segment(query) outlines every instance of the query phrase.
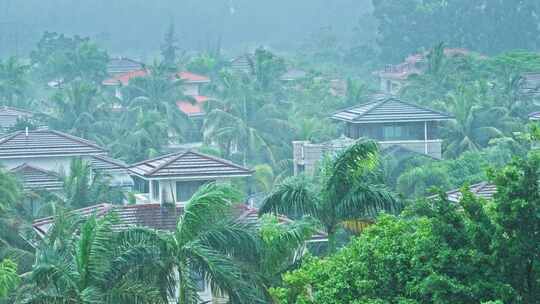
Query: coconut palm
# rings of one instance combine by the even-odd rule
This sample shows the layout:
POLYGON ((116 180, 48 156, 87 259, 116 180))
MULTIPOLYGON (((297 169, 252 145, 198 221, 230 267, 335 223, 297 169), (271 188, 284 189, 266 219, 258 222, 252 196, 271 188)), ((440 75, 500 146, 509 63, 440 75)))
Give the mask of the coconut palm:
POLYGON ((19 277, 17 273, 17 264, 12 261, 8 259, 6 259, 0 262, 0 300, 7 296, 7 294, 17 286, 19 281, 19 277))
POLYGON ((257 296, 260 292, 257 278, 247 270, 248 264, 253 265, 257 258, 257 238, 249 223, 243 223, 238 220, 237 210, 234 206, 240 199, 239 194, 232 187, 225 185, 210 183, 199 189, 185 206, 183 214, 180 218, 176 230, 172 232, 163 233, 142 229, 136 232, 159 243, 158 247, 162 249, 162 263, 171 266, 166 273, 162 274, 162 278, 168 278, 167 283, 163 283, 163 292, 171 297, 178 297, 178 303, 184 304, 199 303, 200 299, 197 290, 197 277, 202 278, 211 287, 214 294, 226 295, 231 303, 259 303, 257 296), (173 289, 168 287, 172 285, 177 287, 173 289))
POLYGON ((168 141, 169 130, 168 125, 159 112, 155 111, 145 111, 139 107, 135 109, 127 109, 131 113, 126 113, 122 118, 118 127, 113 130, 115 141, 110 144, 111 149, 116 156, 124 156, 128 162, 133 162, 157 156, 168 141))
POLYGON ((264 161, 275 161, 274 150, 270 147, 285 147, 289 141, 287 134, 292 134, 291 129, 281 109, 270 99, 268 95, 257 91, 249 78, 245 76, 241 77, 227 72, 221 72, 216 99, 207 103, 207 114, 203 127, 203 134, 205 141, 217 143, 224 151, 225 157, 230 157, 235 147, 241 151, 243 163, 247 164, 248 160, 255 161, 255 151, 264 152, 264 161))
POLYGON ((321 179, 319 183, 314 183, 302 176, 288 178, 275 188, 275 190, 266 197, 260 210, 261 213, 282 213, 293 216, 309 215, 318 220, 329 236, 329 252, 333 252, 336 248, 336 234, 340 225, 350 221, 372 221, 381 211, 394 212, 399 210, 400 204, 386 188, 377 175, 378 159, 378 148, 375 142, 362 139, 340 154, 333 160, 325 162, 321 171, 321 179))
POLYGON ((102 141, 103 134, 107 134, 110 129, 110 116, 112 103, 101 96, 97 88, 93 85, 89 83, 81 81, 73 81, 66 87, 61 89, 53 95, 52 99, 54 112, 48 117, 48 125, 55 129, 64 131, 74 135, 89 139, 102 141))
POLYGON ((14 176, 0 168, 0 259, 9 258, 16 262, 23 271, 28 269, 32 262, 33 258, 33 249, 22 236, 24 230, 29 228, 28 226, 29 219, 28 215, 25 211, 22 203, 21 190, 20 186, 14 176))
POLYGON ((17 106, 26 105, 26 101, 21 98, 25 96, 28 87, 27 74, 29 67, 20 63, 20 61, 15 57, 10 57, 4 61, 0 61, 0 104, 5 105, 17 106))
MULTIPOLYGON (((144 77, 137 77, 131 80, 128 86, 124 88, 124 94, 128 109, 140 109, 145 112, 152 111, 158 112, 167 123, 170 131, 170 135, 173 139, 180 140, 185 136, 187 130, 189 131, 192 127, 191 122, 185 113, 179 110, 177 103, 180 100, 184 100, 193 101, 192 98, 183 94, 183 81, 171 75, 167 66, 163 64, 155 64, 149 67, 148 75, 144 77)), ((125 114, 130 114, 130 112, 125 112, 125 114)))
POLYGON ((63 196, 59 199, 63 201, 64 206, 72 208, 81 208, 89 206, 98 202, 121 202, 124 196, 120 190, 112 188, 109 184, 108 177, 99 172, 93 171, 90 163, 79 158, 76 158, 71 161, 69 174, 64 179, 63 196))
POLYGON ((281 223, 277 216, 266 215, 261 218, 261 227, 259 232, 261 240, 261 256, 256 265, 256 271, 261 276, 266 290, 271 287, 278 286, 284 273, 293 269, 299 265, 306 249, 306 243, 315 231, 313 223, 306 221, 296 221, 288 223, 281 223))
POLYGON ((149 269, 148 265, 159 266, 158 257, 153 247, 148 247, 147 243, 142 240, 134 240, 129 234, 115 233, 113 229, 115 222, 114 217, 106 217, 99 220, 93 215, 81 225, 74 224, 81 221, 64 213, 61 220, 58 216, 51 232, 43 241, 38 244, 35 264, 31 272, 21 288, 19 301, 27 303, 168 303, 166 298, 161 297, 156 281, 155 269, 149 269))
POLYGON ((506 114, 505 110, 501 108, 490 108, 482 106, 481 96, 478 92, 476 87, 466 87, 462 86, 454 93, 452 93, 448 96, 446 104, 448 111, 454 115, 455 119, 448 122, 445 129, 447 136, 447 145, 445 155, 449 157, 456 156, 465 151, 477 151, 488 143, 490 139, 504 136, 503 132, 495 126, 503 124, 505 120, 506 114))

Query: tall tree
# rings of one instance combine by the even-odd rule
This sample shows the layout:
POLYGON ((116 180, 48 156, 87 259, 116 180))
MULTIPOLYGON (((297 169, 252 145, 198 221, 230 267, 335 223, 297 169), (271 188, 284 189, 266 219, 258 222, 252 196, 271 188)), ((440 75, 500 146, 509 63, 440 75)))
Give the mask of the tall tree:
POLYGON ((156 233, 155 231, 139 230, 138 233, 156 241, 162 249, 162 264, 171 266, 161 275, 167 283, 162 284, 162 293, 167 294, 171 297, 178 295, 178 303, 186 304, 199 303, 200 299, 197 290, 197 277, 202 278, 210 286, 215 294, 226 295, 232 303, 259 303, 263 301, 256 297, 260 294, 260 285, 257 278, 247 270, 247 262, 257 260, 257 239, 253 229, 249 223, 242 223, 238 221, 237 209, 233 206, 240 200, 239 193, 231 187, 226 185, 211 183, 200 188, 186 204, 175 231, 168 233, 156 233), (177 287, 169 290, 168 286, 177 287))
POLYGON ((161 54, 163 58, 163 64, 174 71, 176 70, 176 63, 177 55, 176 53, 179 49, 178 44, 178 39, 176 36, 174 23, 171 23, 168 28, 165 34, 163 42, 161 46, 161 54))
POLYGON ((334 252, 337 246, 336 239, 339 226, 348 221, 372 221, 381 211, 396 212, 400 205, 390 192, 383 185, 376 173, 378 164, 378 149, 375 142, 368 140, 360 140, 322 168, 320 185, 311 184, 305 177, 293 177, 286 180, 275 188, 273 192, 266 197, 260 210, 261 213, 282 213, 290 215, 310 215, 319 221, 329 235, 329 252, 334 252))
POLYGON ((168 299, 160 296, 156 277, 151 274, 156 272, 155 268, 150 271, 148 264, 156 267, 158 256, 148 244, 142 241, 131 238, 129 234, 115 233, 113 229, 115 222, 114 217, 108 217, 101 219, 92 216, 81 225, 75 224, 81 220, 65 214, 63 219, 55 218, 60 225, 57 229, 54 225, 48 236, 38 244, 36 261, 32 271, 25 281, 21 288, 20 301, 26 303, 168 303, 168 299))
POLYGON ((287 134, 291 133, 289 124, 285 119, 284 111, 266 94, 260 92, 249 77, 236 75, 226 72, 222 72, 219 79, 218 89, 216 98, 207 103, 208 114, 204 122, 203 133, 206 142, 217 142, 223 150, 226 157, 230 157, 234 148, 238 148, 242 153, 241 158, 245 165, 250 161, 258 161, 257 156, 266 161, 274 162, 275 158, 271 146, 280 146, 288 143, 287 134), (254 153, 258 150, 265 153, 254 153))
POLYGON ((17 106, 28 106, 28 101, 23 99, 27 96, 27 91, 29 87, 28 78, 28 74, 29 66, 22 64, 17 57, 11 57, 3 61, 0 60, 0 105, 17 106))
POLYGON ((12 260, 6 259, 0 262, 0 301, 4 298, 18 285, 19 281, 19 277, 17 273, 17 265, 12 260))

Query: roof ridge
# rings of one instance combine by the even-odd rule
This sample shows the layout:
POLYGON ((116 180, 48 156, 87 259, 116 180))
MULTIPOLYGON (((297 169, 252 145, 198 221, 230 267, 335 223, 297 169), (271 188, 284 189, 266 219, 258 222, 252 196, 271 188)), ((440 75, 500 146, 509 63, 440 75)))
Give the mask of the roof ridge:
POLYGON ((248 172, 252 172, 252 170, 243 166, 236 164, 231 161, 218 157, 213 156, 206 154, 198 152, 198 151, 189 150, 184 154, 190 153, 190 152, 197 155, 208 158, 215 161, 220 162, 220 163, 232 166, 238 169, 244 170, 248 172))
POLYGON ((108 156, 106 155, 93 155, 92 157, 114 165, 117 165, 125 169, 129 168, 128 167, 128 165, 124 162, 108 156))
POLYGON ((144 160, 128 165, 128 168, 132 168, 142 164, 144 164, 162 159, 168 157, 181 153, 185 152, 186 151, 179 151, 175 152, 164 154, 163 155, 148 159, 144 160))
POLYGON ((57 173, 53 171, 48 170, 31 165, 27 163, 24 163, 14 168, 10 169, 10 172, 17 172, 26 168, 28 168, 41 172, 45 174, 54 176, 55 177, 59 177, 61 176, 57 173))
POLYGON ((375 109, 388 102, 393 99, 390 97, 386 97, 382 100, 378 101, 374 101, 372 106, 371 107, 361 114, 357 116, 354 120, 358 120, 357 119, 366 115, 373 111, 375 109))
POLYGON ((75 136, 70 134, 55 130, 35 130, 32 132, 38 132, 47 133, 47 132, 56 134, 56 135, 64 137, 78 142, 84 144, 91 146, 104 152, 107 150, 103 148, 98 145, 94 142, 80 137, 75 136))
POLYGON ((453 118, 454 116, 448 113, 447 113, 429 108, 428 108, 424 106, 413 103, 406 101, 403 100, 399 98, 395 98, 395 96, 393 99, 404 104, 428 111, 436 113, 442 115, 444 115, 450 118, 453 118))
POLYGON ((171 159, 166 161, 162 164, 153 169, 146 174, 148 175, 152 175, 158 171, 162 169, 166 166, 170 164, 178 159, 189 152, 189 149, 188 151, 182 152, 178 152, 178 155, 171 157, 171 159))
POLYGON ((9 141, 24 131, 20 130, 19 130, 6 135, 2 137, 0 137, 0 145, 5 143, 9 141))

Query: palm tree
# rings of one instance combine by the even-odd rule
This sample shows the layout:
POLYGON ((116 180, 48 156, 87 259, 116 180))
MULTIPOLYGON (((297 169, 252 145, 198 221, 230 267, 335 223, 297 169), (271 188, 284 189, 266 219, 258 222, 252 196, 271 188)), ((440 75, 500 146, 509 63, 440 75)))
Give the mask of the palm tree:
POLYGON ((147 111, 139 108, 137 109, 127 109, 131 113, 126 113, 121 120, 118 128, 113 130, 115 141, 110 144, 111 150, 115 152, 115 155, 126 157, 128 162, 133 162, 157 156, 165 145, 168 143, 169 128, 167 123, 163 120, 163 116, 158 111, 147 111))
POLYGON ((113 227, 115 223, 114 216, 101 219, 92 216, 81 225, 77 224, 81 220, 63 213, 59 213, 61 218, 57 217, 51 232, 43 241, 38 244, 35 265, 21 289, 19 302, 28 303, 168 303, 166 298, 162 298, 157 287, 157 278, 152 275, 156 269, 149 269, 148 265, 159 266, 158 257, 154 247, 149 247, 145 241, 133 239, 130 234, 115 233, 113 227))
POLYGON ((0 104, 3 105, 18 106, 27 105, 26 101, 22 99, 25 95, 28 87, 27 74, 29 67, 20 63, 16 57, 11 57, 4 61, 5 62, 0 61, 0 104))
POLYGON ((174 232, 164 233, 140 229, 138 233, 156 241, 163 250, 161 263, 171 266, 166 273, 161 274, 162 278, 173 278, 164 283, 162 292, 172 297, 178 297, 178 303, 184 304, 199 303, 200 299, 197 290, 197 277, 202 278, 212 288, 212 292, 217 294, 226 295, 231 303, 257 303, 261 301, 256 297, 260 292, 257 278, 248 271, 248 261, 252 266, 257 258, 257 239, 250 224, 240 222, 234 204, 240 200, 239 193, 230 186, 214 183, 210 183, 199 189, 185 206, 183 213, 174 232), (167 287, 172 285, 177 287, 173 289, 167 287))
POLYGON ((255 161, 255 151, 263 151, 267 161, 275 162, 274 151, 271 147, 287 146, 288 140, 287 134, 292 134, 291 129, 281 109, 265 94, 261 94, 255 89, 254 85, 248 77, 240 77, 227 72, 221 72, 216 99, 208 102, 207 107, 208 114, 203 125, 203 134, 205 141, 218 143, 227 158, 231 156, 234 147, 238 147, 242 152, 242 159, 245 166, 248 161, 255 161))
POLYGON ((108 177, 98 172, 93 171, 90 163, 79 158, 76 158, 71 161, 69 174, 64 179, 64 189, 62 198, 64 206, 68 206, 72 208, 81 208, 89 206, 98 202, 121 202, 124 197, 121 190, 112 188, 109 184, 108 177))
POLYGON ((321 172, 321 181, 317 184, 312 183, 305 177, 292 177, 287 179, 275 188, 275 190, 266 197, 260 210, 261 213, 280 213, 293 216, 309 215, 318 220, 328 234, 329 240, 328 252, 333 252, 336 248, 336 234, 340 225, 348 221, 372 221, 381 211, 395 212, 399 209, 400 205, 390 192, 381 183, 376 171, 378 166, 378 148, 376 142, 362 139, 340 154, 332 161, 327 161, 323 166, 321 172))
POLYGON ((300 265, 301 259, 304 255, 306 247, 306 243, 315 231, 313 223, 309 221, 295 221, 286 224, 280 223, 279 217, 268 215, 261 217, 261 227, 259 232, 261 240, 260 259, 256 264, 255 270, 262 278, 265 287, 264 290, 277 286, 281 283, 282 275, 300 265))
POLYGON ((96 87, 89 83, 81 81, 73 81, 67 87, 60 90, 52 97, 54 113, 47 118, 49 126, 55 129, 62 130, 71 134, 85 138, 95 140, 102 141, 106 134, 110 133, 110 116, 112 103, 103 98, 96 87))
POLYGON ((14 289, 18 285, 19 279, 17 272, 17 264, 12 261, 8 259, 6 259, 0 262, 0 300, 7 296, 9 292, 14 289))
POLYGON ((32 262, 33 258, 33 249, 22 236, 24 231, 28 228, 29 216, 25 213, 21 195, 21 188, 15 177, 0 168, 0 260, 8 258, 16 262, 23 271, 28 269, 32 262))
MULTIPOLYGON (((164 64, 155 64, 150 66, 148 75, 144 77, 139 77, 132 79, 124 90, 123 94, 126 98, 128 109, 140 109, 145 112, 152 111, 162 114, 170 130, 170 135, 177 140, 181 140, 188 130, 192 128, 191 120, 178 108, 177 103, 180 100, 186 100, 193 101, 193 98, 183 94, 183 80, 173 77, 169 72, 169 68, 164 64)), ((131 112, 125 112, 127 115, 131 112)))
POLYGON ((446 130, 447 134, 447 144, 445 156, 451 157, 460 155, 463 151, 477 151, 482 147, 486 145, 490 139, 504 136, 503 132, 495 126, 504 124, 506 119, 506 111, 499 107, 484 107, 477 87, 473 86, 466 87, 462 86, 456 91, 448 96, 446 106, 449 112, 453 114, 455 119, 448 122, 446 130))

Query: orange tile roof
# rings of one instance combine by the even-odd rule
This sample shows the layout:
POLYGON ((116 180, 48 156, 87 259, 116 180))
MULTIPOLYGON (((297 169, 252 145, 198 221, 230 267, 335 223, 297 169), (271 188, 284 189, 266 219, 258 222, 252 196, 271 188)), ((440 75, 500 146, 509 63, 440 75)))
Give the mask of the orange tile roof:
POLYGON ((189 116, 197 116, 204 115, 204 111, 202 107, 203 105, 209 98, 205 96, 201 96, 197 95, 198 96, 192 96, 195 100, 197 102, 193 103, 183 100, 177 101, 177 105, 180 110, 189 116))
POLYGON ((143 77, 149 74, 147 70, 135 70, 137 71, 133 71, 120 74, 108 79, 104 80, 102 84, 105 85, 128 85, 129 81, 134 78, 139 77, 143 77))

